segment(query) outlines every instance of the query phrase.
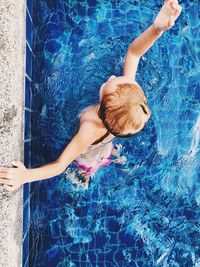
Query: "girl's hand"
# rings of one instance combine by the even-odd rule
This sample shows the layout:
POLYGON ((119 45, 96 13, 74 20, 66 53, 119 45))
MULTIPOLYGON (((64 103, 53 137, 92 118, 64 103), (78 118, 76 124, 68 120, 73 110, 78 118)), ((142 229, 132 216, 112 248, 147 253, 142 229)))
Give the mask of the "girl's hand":
POLYGON ((154 21, 153 26, 156 31, 157 32, 161 32, 170 29, 174 24, 176 19, 177 19, 181 12, 182 8, 178 3, 178 0, 165 0, 164 4, 156 17, 154 21))
POLYGON ((25 179, 27 175, 27 169, 22 162, 18 161, 14 161, 13 160, 12 165, 18 167, 16 168, 11 168, 1 167, 0 170, 0 184, 4 184, 4 188, 8 191, 14 191, 20 187, 21 185, 25 183, 25 179))

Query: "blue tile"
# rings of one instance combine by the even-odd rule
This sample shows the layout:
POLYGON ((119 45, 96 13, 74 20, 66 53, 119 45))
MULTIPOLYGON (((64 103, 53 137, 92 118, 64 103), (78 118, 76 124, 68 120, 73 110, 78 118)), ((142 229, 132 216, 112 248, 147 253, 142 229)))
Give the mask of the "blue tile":
MULTIPOLYGON (((34 54, 32 50, 32 70, 35 69, 33 70, 37 69, 38 65, 38 62, 35 55, 34 54)), ((32 77, 33 79, 33 76, 32 77)))
POLYGON ((27 9, 28 9, 31 16, 32 16, 32 12, 33 6, 32 0, 27 0, 27 9))
POLYGON ((86 6, 81 5, 78 1, 77 4, 77 12, 78 12, 80 16, 85 16, 87 12, 86 6))
MULTIPOLYGON (((23 209, 23 233, 24 237, 25 235, 28 231, 29 230, 30 216, 30 200, 28 196, 28 199, 24 202, 23 209)), ((29 185, 27 184, 25 184, 24 187, 29 187, 29 185)), ((27 193, 28 195, 28 192, 27 193)))
POLYGON ((32 23, 30 19, 30 17, 27 11, 26 12, 26 39, 29 43, 31 47, 32 45, 32 23))
POLYGON ((35 112, 32 112, 31 117, 31 134, 32 138, 38 138, 40 136, 39 121, 39 114, 35 112))
POLYGON ((23 266, 26 266, 28 267, 28 263, 27 265, 24 264, 27 262, 27 258, 26 258, 29 253, 29 233, 30 215, 30 198, 29 200, 30 195, 29 192, 30 184, 27 183, 23 185, 23 205, 24 203, 23 210, 23 246, 23 266))
POLYGON ((31 204, 29 203, 30 197, 30 183, 25 183, 23 186, 23 201, 24 205, 31 204))
POLYGON ((26 43, 26 72, 29 77, 32 77, 32 54, 30 50, 28 45, 26 43))
POLYGON ((97 5, 97 1, 95 0, 87 0, 88 5, 91 7, 95 7, 97 5))
POLYGON ((26 234, 24 238, 23 245, 23 265, 21 266, 25 267, 29 267, 29 263, 28 259, 29 255, 28 257, 29 253, 29 233, 26 233, 26 234))
POLYGON ((197 86, 196 85, 194 92, 195 90, 194 97, 194 98, 198 100, 199 102, 200 100, 200 88, 198 87, 200 87, 198 83, 197 86))
POLYGON ((61 46, 59 43, 54 40, 50 40, 46 43, 45 48, 45 50, 53 54, 58 52, 61 46))
POLYGON ((37 167, 41 165, 41 161, 42 151, 41 151, 43 148, 41 141, 41 139, 37 138, 39 139, 31 140, 31 165, 33 168, 37 167))
POLYGON ((32 86, 33 98, 31 102, 31 108, 33 111, 37 111, 37 112, 41 113, 43 105, 43 100, 40 94, 38 94, 33 86, 32 84, 32 86))
MULTIPOLYGON (((28 169, 30 165, 31 146, 31 142, 29 141, 25 142, 24 143, 24 164, 28 169)), ((26 128, 26 125, 25 126, 26 128)))
POLYGON ((31 135, 31 112, 27 110, 25 110, 25 121, 24 123, 25 127, 24 132, 25 130, 25 140, 30 139, 31 135))
POLYGON ((25 77, 25 107, 30 109, 31 103, 31 82, 29 81, 27 77, 25 77))

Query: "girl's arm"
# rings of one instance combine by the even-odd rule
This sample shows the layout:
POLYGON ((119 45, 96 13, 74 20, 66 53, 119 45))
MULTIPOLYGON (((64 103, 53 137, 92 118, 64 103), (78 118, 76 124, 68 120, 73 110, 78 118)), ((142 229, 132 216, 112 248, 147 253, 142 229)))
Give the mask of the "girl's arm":
POLYGON ((130 44, 127 51, 123 73, 124 76, 128 76, 135 79, 135 76, 137 69, 140 57, 144 55, 152 46, 157 39, 162 35, 165 30, 169 29, 173 26, 176 19, 177 19, 181 12, 181 6, 179 5, 177 0, 165 0, 164 4, 155 19, 154 23, 150 26, 139 36, 130 44))
POLYGON ((154 25, 153 27, 153 24, 148 28, 138 37, 129 45, 125 59, 125 62, 123 72, 123 76, 127 76, 134 80, 136 75, 137 70, 140 58, 154 43, 158 38, 162 35, 163 31, 156 31, 154 25))
POLYGON ((4 188, 9 191, 13 191, 19 188, 22 184, 35 181, 47 179, 53 177, 62 173, 74 159, 75 159, 92 143, 96 140, 97 136, 96 131, 92 123, 88 122, 85 122, 81 124, 78 132, 69 143, 56 161, 49 163, 37 168, 27 169, 22 162, 13 162, 12 166, 13 165, 18 168, 10 168, 0 167, 0 184, 4 184, 4 188))
POLYGON ((27 176, 25 180, 26 182, 30 182, 40 180, 47 179, 60 174, 66 169, 71 162, 75 159, 92 143, 96 140, 96 133, 90 122, 86 122, 81 124, 78 132, 73 138, 63 151, 56 161, 53 162, 49 164, 44 165, 38 168, 32 169, 28 169, 28 171, 27 176))

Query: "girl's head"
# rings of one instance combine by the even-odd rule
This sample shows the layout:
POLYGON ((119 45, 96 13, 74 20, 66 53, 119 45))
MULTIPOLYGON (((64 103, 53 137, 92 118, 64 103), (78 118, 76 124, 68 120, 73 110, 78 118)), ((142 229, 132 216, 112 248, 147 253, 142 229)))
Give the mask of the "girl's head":
POLYGON ((114 76, 111 76, 106 83, 103 84, 100 89, 100 103, 99 116, 103 122, 105 126, 113 135, 118 136, 127 136, 132 135, 138 132, 143 129, 149 118, 151 114, 151 112, 147 104, 147 100, 144 93, 142 89, 138 83, 132 81, 129 77, 123 76, 118 77, 114 76))

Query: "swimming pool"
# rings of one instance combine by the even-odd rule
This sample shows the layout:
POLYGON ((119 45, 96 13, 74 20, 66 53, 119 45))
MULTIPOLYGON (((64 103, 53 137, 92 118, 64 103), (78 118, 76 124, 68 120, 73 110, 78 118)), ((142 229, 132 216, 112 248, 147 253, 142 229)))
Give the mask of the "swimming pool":
MULTIPOLYGON (((79 187, 63 174, 50 179, 24 185, 23 266, 73 267, 78 266, 110 266, 200 266, 200 197, 198 165, 199 152, 198 148, 200 124, 199 110, 200 46, 200 18, 198 1, 179 1, 183 8, 181 15, 171 30, 165 33, 141 59, 135 80, 142 86, 148 98, 152 116, 144 130, 132 138, 114 140, 114 145, 120 149, 124 160, 123 164, 113 163, 99 171, 91 182, 88 190, 79 187)), ((125 54, 129 44, 151 24, 163 1, 143 1, 125 0, 95 1, 35 0, 27 2, 27 45, 25 115, 25 165, 31 167, 37 167, 56 159, 73 136, 78 122, 78 113, 85 107, 98 102, 98 96, 100 85, 112 75, 121 76, 125 54)), ((75 167, 71 163, 69 170, 75 167)))

